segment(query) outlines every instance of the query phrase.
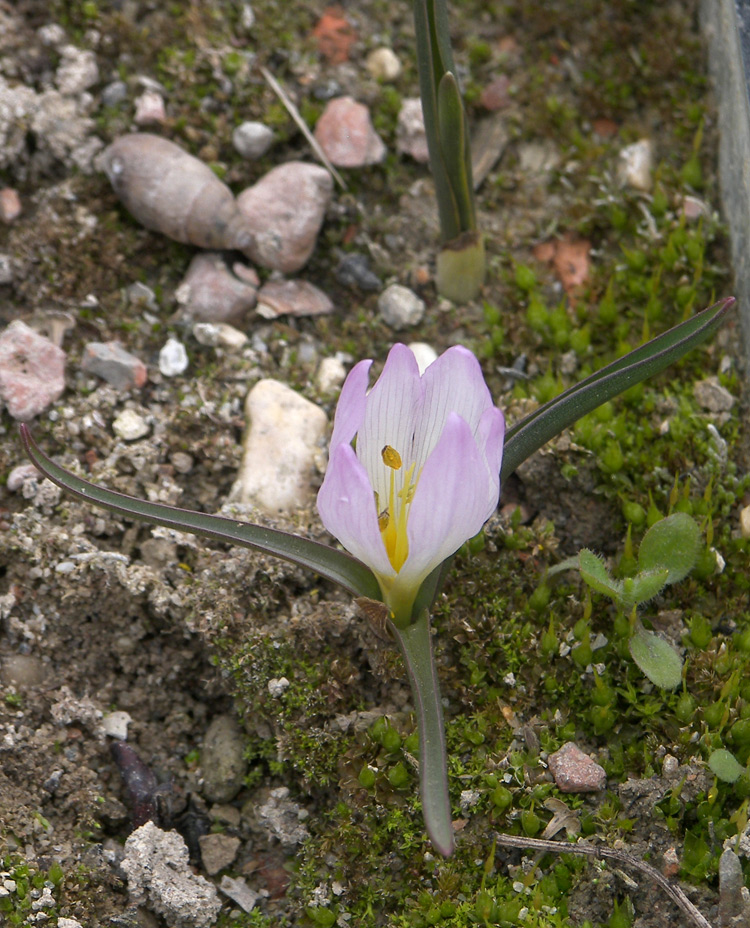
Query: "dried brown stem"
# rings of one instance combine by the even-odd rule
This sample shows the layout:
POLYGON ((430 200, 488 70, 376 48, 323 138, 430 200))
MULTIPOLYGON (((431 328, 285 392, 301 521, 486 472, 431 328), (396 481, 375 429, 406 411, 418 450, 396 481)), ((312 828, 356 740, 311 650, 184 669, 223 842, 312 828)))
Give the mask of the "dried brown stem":
POLYGON ((691 921, 700 928, 712 928, 711 924, 690 901, 682 890, 673 884, 652 866, 622 851, 604 847, 597 847, 584 844, 567 844, 557 841, 499 834, 495 836, 497 845, 555 853, 568 853, 591 857, 601 860, 614 860, 621 864, 637 869, 656 882, 691 921))

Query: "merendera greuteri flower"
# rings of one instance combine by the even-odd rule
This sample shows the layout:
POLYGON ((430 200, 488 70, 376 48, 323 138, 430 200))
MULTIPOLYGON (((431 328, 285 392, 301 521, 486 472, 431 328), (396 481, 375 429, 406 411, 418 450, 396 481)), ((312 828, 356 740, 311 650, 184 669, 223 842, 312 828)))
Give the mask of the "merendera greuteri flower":
POLYGON ((323 523, 348 551, 368 566, 375 574, 392 621, 401 628, 411 623, 413 603, 424 579, 468 539, 476 535, 497 506, 505 424, 502 412, 494 406, 476 357, 461 345, 448 349, 421 374, 411 349, 398 343, 390 351, 380 377, 368 393, 370 359, 357 363, 344 383, 336 411, 327 471, 316 502, 323 523))

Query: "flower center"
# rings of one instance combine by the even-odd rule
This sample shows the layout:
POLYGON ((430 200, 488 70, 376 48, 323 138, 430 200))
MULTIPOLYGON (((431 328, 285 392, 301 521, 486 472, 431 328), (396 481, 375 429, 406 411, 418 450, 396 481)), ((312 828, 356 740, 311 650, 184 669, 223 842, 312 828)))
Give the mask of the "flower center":
MULTIPOLYGON (((414 463, 403 473, 403 484, 400 490, 396 490, 396 472, 402 468, 402 460, 400 454, 393 447, 386 445, 381 452, 382 459, 389 472, 389 489, 387 505, 378 515, 378 523, 389 560, 394 570, 398 573, 408 557, 408 546, 407 525, 409 509, 418 483, 419 475, 414 479, 415 464, 414 463)), ((380 504, 376 492, 376 505, 379 511, 380 504)))

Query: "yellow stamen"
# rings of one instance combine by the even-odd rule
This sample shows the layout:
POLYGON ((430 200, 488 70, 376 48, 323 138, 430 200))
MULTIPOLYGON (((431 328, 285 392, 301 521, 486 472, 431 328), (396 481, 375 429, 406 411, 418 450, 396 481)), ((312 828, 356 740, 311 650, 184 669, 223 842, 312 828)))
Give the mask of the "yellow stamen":
MULTIPOLYGON (((385 445, 381 453, 384 464, 390 469, 388 501, 386 508, 379 513, 378 522, 390 563, 396 572, 400 571, 408 556, 409 547, 408 543, 407 526, 409 508, 414 496, 418 479, 414 480, 415 463, 411 465, 405 473, 402 488, 396 492, 395 472, 403 466, 400 454, 389 445, 385 445)), ((380 504, 376 498, 376 509, 380 504)))
POLYGON ((388 445, 383 447, 381 453, 382 459, 386 466, 394 470, 400 469, 402 465, 402 460, 400 455, 395 449, 388 445))

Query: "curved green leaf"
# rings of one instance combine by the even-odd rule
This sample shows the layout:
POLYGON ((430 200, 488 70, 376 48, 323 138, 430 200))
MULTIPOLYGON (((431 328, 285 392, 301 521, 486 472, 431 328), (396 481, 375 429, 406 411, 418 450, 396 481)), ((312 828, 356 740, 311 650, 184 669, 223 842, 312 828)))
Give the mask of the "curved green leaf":
POLYGON ((682 661, 679 655, 667 641, 638 625, 635 632, 629 642, 630 653, 637 665, 653 684, 663 689, 674 689, 679 685, 682 679, 682 661))
POLYGON ((379 584, 370 569, 347 553, 298 536, 250 523, 245 523, 222 517, 146 501, 100 487, 75 475, 56 464, 42 452, 36 444, 27 425, 22 423, 19 428, 22 441, 32 462, 49 479, 80 499, 128 517, 255 549, 281 558, 311 570, 339 584, 357 596, 381 600, 379 584))
POLYGON ((583 416, 634 385, 660 372, 712 335, 721 324, 725 315, 735 302, 734 297, 727 297, 693 317, 608 365, 562 393, 507 430, 501 473, 501 479, 507 478, 524 461, 547 442, 583 416))
POLYGON ((745 768, 739 763, 732 753, 725 749, 715 749, 709 757, 708 763, 709 767, 716 777, 724 782, 733 783, 737 781, 741 775, 745 772, 745 768))
POLYGON ((639 567, 646 570, 662 569, 668 572, 664 585, 673 584, 685 578, 696 565, 701 549, 701 536, 699 527, 691 516, 683 512, 677 512, 653 524, 645 535, 639 547, 638 558, 639 567))

